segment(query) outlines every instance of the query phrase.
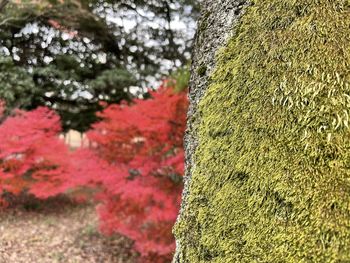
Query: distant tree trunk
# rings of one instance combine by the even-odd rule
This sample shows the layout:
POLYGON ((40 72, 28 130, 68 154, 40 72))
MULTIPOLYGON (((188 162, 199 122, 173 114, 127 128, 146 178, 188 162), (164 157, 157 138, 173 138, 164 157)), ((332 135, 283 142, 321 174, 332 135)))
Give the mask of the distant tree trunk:
POLYGON ((198 262, 267 262, 350 262, 350 131, 349 127, 350 103, 350 5, 344 0, 329 1, 259 0, 204 0, 193 54, 192 77, 190 87, 190 107, 188 115, 188 126, 185 139, 186 157, 185 187, 181 212, 173 230, 178 244, 173 263, 198 262))
POLYGON ((0 3, 0 12, 2 12, 2 11, 6 6, 9 2, 9 0, 2 0, 0 3))

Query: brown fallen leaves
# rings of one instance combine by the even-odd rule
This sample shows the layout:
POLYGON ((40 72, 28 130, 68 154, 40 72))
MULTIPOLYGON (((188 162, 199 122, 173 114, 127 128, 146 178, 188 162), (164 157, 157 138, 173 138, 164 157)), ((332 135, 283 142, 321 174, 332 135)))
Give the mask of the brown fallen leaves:
POLYGON ((0 263, 53 263, 57 262, 72 263, 132 263, 137 261, 137 255, 132 249, 132 243, 128 240, 120 236, 108 237, 103 236, 98 232, 97 227, 98 222, 94 206, 86 205, 81 205, 53 204, 54 207, 44 207, 38 211, 37 209, 31 210, 21 208, 11 209, 0 213, 0 263))

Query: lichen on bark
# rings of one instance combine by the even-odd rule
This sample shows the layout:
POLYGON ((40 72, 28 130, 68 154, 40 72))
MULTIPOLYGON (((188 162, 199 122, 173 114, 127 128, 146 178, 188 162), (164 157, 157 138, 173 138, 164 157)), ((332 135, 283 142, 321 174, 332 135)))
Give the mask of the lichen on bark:
POLYGON ((234 29, 234 34, 227 45, 219 54, 215 71, 211 74, 209 86, 193 114, 196 121, 195 132, 198 142, 191 159, 190 176, 180 217, 174 230, 177 239, 181 246, 177 254, 177 262, 350 262, 350 138, 349 134, 350 86, 350 0, 306 0, 302 1, 288 0, 255 0, 250 2, 238 24, 234 29))

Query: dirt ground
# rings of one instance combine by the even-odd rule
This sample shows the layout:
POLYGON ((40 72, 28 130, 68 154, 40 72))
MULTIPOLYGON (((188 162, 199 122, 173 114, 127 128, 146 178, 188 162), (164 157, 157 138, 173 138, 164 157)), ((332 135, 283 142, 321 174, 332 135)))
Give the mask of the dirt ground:
POLYGON ((133 244, 121 236, 108 237, 102 236, 97 229, 97 216, 93 205, 76 205, 59 202, 54 202, 43 205, 45 206, 35 204, 31 206, 16 208, 0 211, 0 263, 53 263, 57 262, 72 263, 132 263, 137 261, 137 255, 131 248, 133 244))

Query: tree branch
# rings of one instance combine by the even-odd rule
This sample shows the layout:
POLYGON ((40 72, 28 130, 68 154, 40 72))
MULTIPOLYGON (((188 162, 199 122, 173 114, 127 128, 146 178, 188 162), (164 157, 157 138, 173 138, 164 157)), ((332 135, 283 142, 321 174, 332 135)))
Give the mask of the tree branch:
POLYGON ((0 12, 2 12, 2 11, 6 6, 9 2, 11 0, 2 0, 0 3, 0 12))

